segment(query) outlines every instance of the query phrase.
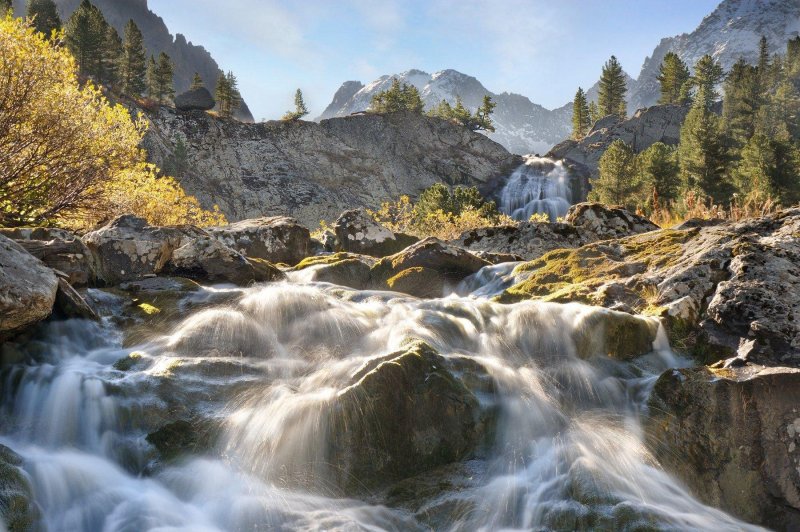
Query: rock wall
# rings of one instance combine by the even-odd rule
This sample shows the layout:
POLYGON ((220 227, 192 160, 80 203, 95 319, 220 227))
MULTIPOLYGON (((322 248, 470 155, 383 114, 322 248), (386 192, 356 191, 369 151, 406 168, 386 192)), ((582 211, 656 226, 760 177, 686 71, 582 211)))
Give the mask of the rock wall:
POLYGON ((453 185, 480 186, 508 173, 521 163, 521 159, 486 137, 445 121, 409 113, 386 115, 362 115, 324 120, 319 124, 305 121, 250 124, 216 118, 202 112, 180 112, 164 109, 151 117, 151 127, 144 144, 154 162, 163 166, 173 157, 178 138, 183 141, 187 149, 183 175, 178 176, 187 192, 196 196, 206 208, 217 204, 231 221, 264 216, 290 215, 309 227, 316 227, 321 219, 334 220, 344 210, 360 207, 377 208, 382 201, 393 200, 404 194, 414 196, 437 181, 453 185))

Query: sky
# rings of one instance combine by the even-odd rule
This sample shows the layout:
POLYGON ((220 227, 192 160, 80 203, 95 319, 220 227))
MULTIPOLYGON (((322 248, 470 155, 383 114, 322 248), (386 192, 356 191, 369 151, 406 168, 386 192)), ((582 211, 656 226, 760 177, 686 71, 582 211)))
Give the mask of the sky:
POLYGON ((548 108, 559 107, 571 100, 578 86, 587 89, 597 81, 602 65, 613 53, 632 77, 637 77, 642 64, 662 38, 692 31, 720 0, 260 0, 149 0, 149 8, 163 18, 172 33, 183 33, 187 39, 208 49, 224 70, 232 70, 238 77, 241 91, 256 119, 276 119, 293 106, 294 91, 302 88, 312 118, 322 113, 343 81, 358 80, 367 83, 384 74, 398 73, 415 67, 430 73, 451 68, 476 77, 490 92, 517 92, 548 108))

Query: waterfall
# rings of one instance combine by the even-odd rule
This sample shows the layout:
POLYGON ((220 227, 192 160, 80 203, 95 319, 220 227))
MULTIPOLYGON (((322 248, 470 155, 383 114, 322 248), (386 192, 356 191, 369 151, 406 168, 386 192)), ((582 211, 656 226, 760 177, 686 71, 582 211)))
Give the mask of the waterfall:
POLYGON ((569 173, 561 161, 555 161, 551 159, 533 156, 528 156, 523 164, 516 169, 509 178, 500 195, 500 210, 515 220, 526 221, 534 214, 546 214, 552 222, 566 214, 573 201, 572 197, 569 173))
MULTIPOLYGON (((0 369, 0 442, 19 453, 48 530, 430 530, 649 528, 676 530, 756 530, 720 511, 702 504, 655 462, 643 443, 640 419, 650 390, 659 372, 688 363, 672 353, 662 333, 655 338, 651 353, 629 362, 606 357, 603 350, 585 347, 603 344, 608 310, 578 305, 531 302, 503 305, 489 300, 511 273, 508 268, 494 267, 462 283, 461 294, 425 301, 388 292, 360 292, 325 284, 285 282, 228 291, 219 299, 219 290, 207 289, 186 297, 206 302, 163 333, 154 332, 145 342, 125 348, 119 319, 97 324, 78 320, 47 324, 24 354, 27 360, 0 369), (393 353, 407 348, 410 340, 424 341, 477 399, 474 408, 494 419, 485 447, 460 462, 412 478, 410 488, 352 490, 342 482, 342 470, 332 466, 331 452, 342 452, 339 436, 358 427, 336 425, 339 401, 353 391, 356 381, 393 353), (176 461, 161 461, 146 437, 176 417, 201 421, 209 442, 192 456, 176 461)), ((379 406, 363 400, 357 410, 366 418, 379 406)), ((367 452, 356 447, 345 452, 367 452)))

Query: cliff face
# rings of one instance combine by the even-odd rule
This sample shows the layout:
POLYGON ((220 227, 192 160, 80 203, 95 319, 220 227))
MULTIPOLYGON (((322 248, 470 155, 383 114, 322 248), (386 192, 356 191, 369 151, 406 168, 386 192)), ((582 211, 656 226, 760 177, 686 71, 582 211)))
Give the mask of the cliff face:
POLYGON ((333 220, 344 210, 359 207, 377 208, 382 201, 393 200, 404 194, 414 196, 435 182, 485 187, 515 168, 521 160, 484 136, 441 120, 408 113, 389 115, 362 115, 324 120, 320 123, 302 122, 288 123, 273 121, 253 125, 218 119, 201 112, 180 113, 169 108, 151 117, 151 127, 144 144, 154 163, 168 166, 179 138, 186 145, 185 171, 179 177, 185 189, 208 207, 217 204, 231 220, 278 214, 292 216, 314 228, 322 219, 333 220))

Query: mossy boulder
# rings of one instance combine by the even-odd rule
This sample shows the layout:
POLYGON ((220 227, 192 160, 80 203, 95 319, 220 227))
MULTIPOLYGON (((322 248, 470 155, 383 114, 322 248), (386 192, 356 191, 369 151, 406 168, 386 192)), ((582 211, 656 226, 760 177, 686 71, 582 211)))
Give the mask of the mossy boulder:
POLYGON ((382 259, 372 267, 372 284, 377 288, 386 288, 388 280, 406 270, 413 268, 421 268, 437 272, 445 282, 454 285, 484 267, 490 265, 489 262, 463 249, 450 245, 435 238, 429 237, 411 246, 396 254, 382 259))
POLYGON ((652 352, 658 329, 658 321, 633 315, 627 313, 601 309, 590 309, 578 318, 573 336, 578 357, 587 358, 598 355, 602 355, 621 360, 630 360, 639 356, 652 352))
POLYGON ((37 531, 44 530, 41 521, 41 511, 33 499, 32 491, 29 481, 21 468, 22 458, 6 446, 0 445, 0 525, 4 524, 10 532, 19 531, 37 531))
POLYGON ((417 242, 419 239, 413 236, 402 233, 394 233, 377 222, 364 209, 354 209, 340 214, 333 227, 336 238, 335 243, 335 250, 356 253, 379 257, 384 257, 396 253, 417 242))
POLYGON ((490 432, 491 414, 482 408, 473 392, 453 372, 455 361, 447 359, 423 342, 414 342, 402 351, 371 361, 354 375, 351 385, 342 391, 331 406, 328 461, 340 484, 349 490, 385 484, 468 458, 476 453, 490 432))
POLYGON ((241 285, 245 285, 256 282, 267 282, 283 280, 285 276, 280 270, 265 260, 257 258, 249 258, 223 244, 219 240, 209 237, 196 237, 183 243, 180 247, 173 251, 166 269, 169 273, 198 280, 212 282, 225 282, 241 285))
POLYGON ((681 479, 700 500, 748 521, 779 530, 800 530, 800 426, 800 369, 772 367, 746 366, 737 368, 715 369, 702 367, 667 371, 658 379, 651 396, 645 430, 647 444, 664 468, 681 479))
POLYGON ((375 262, 372 258, 366 256, 339 252, 339 253, 309 257, 300 262, 292 271, 305 272, 301 279, 310 282, 325 282, 361 290, 369 286, 371 265, 375 262))
POLYGON ((387 284, 390 290, 404 293, 421 298, 435 298, 442 297, 444 289, 445 283, 444 277, 436 271, 428 268, 420 267, 413 267, 402 271, 388 280, 387 284))

